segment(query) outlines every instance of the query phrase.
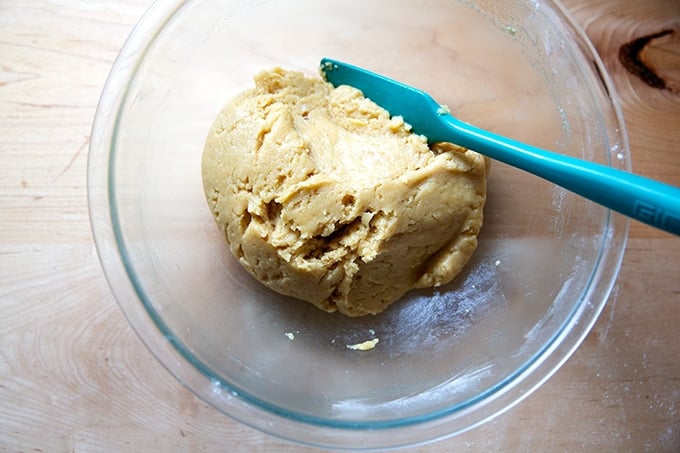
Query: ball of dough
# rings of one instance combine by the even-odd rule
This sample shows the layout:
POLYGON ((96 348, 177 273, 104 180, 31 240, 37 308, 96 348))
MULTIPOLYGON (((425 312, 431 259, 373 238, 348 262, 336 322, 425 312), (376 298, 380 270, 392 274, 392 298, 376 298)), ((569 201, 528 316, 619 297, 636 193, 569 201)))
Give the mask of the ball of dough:
POLYGON ((202 161, 203 183, 208 204, 235 257, 256 279, 277 292, 307 301, 326 311, 355 316, 379 313, 411 289, 442 285, 452 280, 461 270, 477 246, 477 236, 482 225, 488 160, 474 152, 446 142, 429 146, 425 138, 410 132, 410 126, 364 97, 359 90, 346 86, 335 87, 319 78, 307 78, 301 73, 278 68, 255 75, 255 87, 235 97, 218 115, 207 138, 202 161))

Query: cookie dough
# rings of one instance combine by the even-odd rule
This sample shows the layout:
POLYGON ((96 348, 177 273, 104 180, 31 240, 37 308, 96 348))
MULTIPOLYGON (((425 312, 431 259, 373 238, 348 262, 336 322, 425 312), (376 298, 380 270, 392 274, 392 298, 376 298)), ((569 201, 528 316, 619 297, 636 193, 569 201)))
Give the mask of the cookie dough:
POLYGON ((203 184, 208 204, 236 259, 257 279, 275 291, 307 301, 328 312, 338 311, 349 316, 378 314, 412 288, 439 286, 452 280, 461 270, 475 249, 483 218, 488 160, 477 153, 446 142, 428 146, 426 138, 412 133, 401 117, 394 117, 350 86, 334 87, 321 79, 304 77, 303 73, 276 68, 255 75, 255 87, 240 94, 225 106, 214 122, 206 142, 202 162, 203 184))

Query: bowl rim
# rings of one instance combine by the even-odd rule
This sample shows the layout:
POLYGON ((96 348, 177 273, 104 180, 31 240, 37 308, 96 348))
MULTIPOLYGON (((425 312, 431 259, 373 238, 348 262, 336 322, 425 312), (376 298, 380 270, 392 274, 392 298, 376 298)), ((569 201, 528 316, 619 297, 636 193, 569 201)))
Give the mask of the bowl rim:
MULTIPOLYGON (((378 448, 413 445, 461 433, 481 424, 515 406, 551 377, 580 345, 597 320, 613 287, 622 262, 630 224, 629 219, 607 210, 604 231, 592 272, 579 301, 553 337, 520 368, 497 384, 463 403, 418 416, 382 421, 368 421, 325 419, 290 411, 255 397, 224 381, 185 346, 174 334, 148 299, 132 266, 118 219, 114 187, 116 178, 113 162, 116 154, 116 135, 131 85, 144 58, 166 24, 184 8, 191 4, 193 0, 176 0, 172 3, 155 1, 134 28, 113 65, 104 87, 93 122, 88 159, 88 205, 92 232, 102 268, 115 299, 135 332, 154 356, 183 386, 221 412, 251 427, 296 442, 334 448, 378 448), (150 336, 147 327, 149 318, 158 329, 150 336), (421 427, 405 436, 401 428, 415 426, 421 427), (299 433, 308 433, 310 426, 316 427, 316 432, 301 437, 299 433)), ((559 16, 562 21, 571 28, 583 49, 592 60, 601 82, 609 94, 609 99, 617 124, 619 151, 624 151, 624 157, 613 161, 611 152, 606 155, 608 165, 617 164, 630 172, 631 165, 628 140, 619 99, 604 64, 584 32, 572 18, 564 6, 556 0, 540 0, 544 6, 559 16)))

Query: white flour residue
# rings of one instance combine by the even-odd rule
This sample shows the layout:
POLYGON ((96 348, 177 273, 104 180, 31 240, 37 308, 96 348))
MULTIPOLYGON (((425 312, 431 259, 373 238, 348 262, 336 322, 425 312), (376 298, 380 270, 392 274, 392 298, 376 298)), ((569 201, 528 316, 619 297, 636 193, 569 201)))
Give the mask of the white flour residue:
POLYGON ((333 403, 332 410, 342 413, 351 413, 357 416, 368 416, 375 414, 400 412, 406 408, 410 410, 430 408, 442 401, 453 401, 455 396, 470 390, 478 386, 480 381, 491 373, 491 364, 482 368, 458 375, 426 391, 385 402, 377 402, 367 398, 350 399, 333 403))
POLYGON ((554 186, 551 191, 551 203, 552 207, 555 212, 555 215, 551 216, 549 228, 554 235, 556 239, 561 239, 564 233, 564 226, 569 220, 570 209, 566 203, 567 191, 560 187, 554 186))

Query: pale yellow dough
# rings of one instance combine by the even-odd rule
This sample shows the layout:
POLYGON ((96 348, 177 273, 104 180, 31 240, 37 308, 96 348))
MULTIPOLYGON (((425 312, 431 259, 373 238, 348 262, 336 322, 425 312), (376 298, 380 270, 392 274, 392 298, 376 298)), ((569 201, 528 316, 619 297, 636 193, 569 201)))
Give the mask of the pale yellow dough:
POLYGON ((236 258, 253 276, 273 290, 313 303, 322 310, 353 316, 379 313, 411 289, 442 285, 452 280, 461 270, 477 246, 477 236, 482 225, 488 160, 479 154, 445 142, 428 147, 425 137, 413 134, 400 117, 391 118, 386 111, 364 97, 360 91, 346 86, 335 88, 319 78, 307 78, 303 74, 278 68, 255 75, 256 86, 233 99, 216 118, 206 142, 202 164, 203 183, 208 203, 236 258))

